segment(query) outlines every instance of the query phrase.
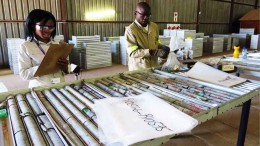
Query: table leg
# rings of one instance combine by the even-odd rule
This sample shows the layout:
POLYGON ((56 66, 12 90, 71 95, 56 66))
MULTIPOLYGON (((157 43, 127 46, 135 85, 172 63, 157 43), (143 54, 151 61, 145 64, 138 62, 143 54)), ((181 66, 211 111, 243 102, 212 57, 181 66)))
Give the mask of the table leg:
POLYGON ((240 122, 240 126, 239 128, 238 135, 237 146, 244 146, 245 139, 247 128, 249 116, 250 109, 251 103, 251 99, 247 101, 243 104, 242 110, 240 122))
POLYGON ((240 70, 237 70, 238 71, 234 74, 238 77, 240 77, 240 70))

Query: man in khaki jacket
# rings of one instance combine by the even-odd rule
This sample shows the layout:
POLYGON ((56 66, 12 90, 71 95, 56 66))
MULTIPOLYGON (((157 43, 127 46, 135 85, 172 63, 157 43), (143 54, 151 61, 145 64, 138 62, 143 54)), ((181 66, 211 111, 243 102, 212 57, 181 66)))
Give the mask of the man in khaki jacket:
POLYGON ((135 21, 128 27, 127 28, 125 32, 125 36, 127 44, 127 51, 129 60, 128 61, 128 67, 130 71, 135 70, 147 68, 154 67, 159 65, 158 60, 158 56, 162 59, 166 59, 169 53, 169 47, 161 45, 159 41, 159 33, 158 26, 154 23, 149 21, 149 18, 151 14, 151 10, 149 5, 145 2, 141 2, 137 4, 137 5, 135 13, 135 21))

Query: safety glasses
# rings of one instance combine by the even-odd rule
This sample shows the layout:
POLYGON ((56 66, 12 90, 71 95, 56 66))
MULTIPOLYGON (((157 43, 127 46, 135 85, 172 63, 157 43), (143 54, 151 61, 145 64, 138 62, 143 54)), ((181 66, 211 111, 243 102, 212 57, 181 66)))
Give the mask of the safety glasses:
POLYGON ((137 11, 134 11, 144 17, 147 16, 145 17, 150 17, 151 15, 151 13, 143 14, 137 11))
POLYGON ((54 26, 50 26, 38 24, 36 24, 36 29, 39 29, 45 31, 52 31, 56 28, 54 26))

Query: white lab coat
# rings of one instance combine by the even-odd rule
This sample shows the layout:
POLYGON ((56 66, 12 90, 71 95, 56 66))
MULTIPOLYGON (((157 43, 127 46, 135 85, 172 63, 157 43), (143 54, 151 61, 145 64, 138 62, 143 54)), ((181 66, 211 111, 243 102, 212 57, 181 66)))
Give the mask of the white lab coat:
MULTIPOLYGON (((29 88, 45 85, 52 84, 52 80, 55 79, 59 78, 61 82, 64 82, 65 80, 64 75, 61 70, 53 74, 50 74, 38 77, 34 77, 34 75, 39 66, 42 61, 44 57, 44 54, 37 45, 34 41, 29 41, 31 40, 24 42, 21 46, 18 53, 18 59, 19 73, 20 77, 24 79, 25 80, 30 80, 29 84, 29 88)), ((51 44, 57 44, 58 42, 51 41, 48 43, 47 44, 43 42, 39 41, 40 46, 42 47, 45 53, 47 52, 50 45, 51 44)))

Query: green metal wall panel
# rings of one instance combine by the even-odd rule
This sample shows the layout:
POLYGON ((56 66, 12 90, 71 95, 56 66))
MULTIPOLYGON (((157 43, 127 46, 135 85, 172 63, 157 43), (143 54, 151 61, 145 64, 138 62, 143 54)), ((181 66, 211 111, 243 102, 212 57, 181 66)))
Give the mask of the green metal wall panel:
POLYGON ((217 34, 227 34, 229 30, 229 25, 227 24, 201 24, 200 31, 200 32, 204 32, 206 34, 204 35, 217 34))
POLYGON ((132 22, 134 19, 134 14, 135 8, 137 3, 145 0, 69 0, 71 1, 66 1, 67 10, 68 32, 68 39, 71 39, 72 34, 73 35, 101 35, 101 37, 117 36, 124 35, 125 26, 128 26, 130 23, 127 22, 132 22), (109 9, 115 10, 115 14, 113 16, 105 18, 86 19, 86 13, 91 12, 97 12, 106 10, 109 9), (119 21, 121 22, 113 23, 109 23, 109 21, 119 21), (99 21, 99 23, 95 22, 90 22, 93 21, 99 21), (76 22, 78 21, 86 21, 84 22, 76 22), (77 21, 75 22, 70 22, 72 21, 77 21), (101 22, 104 21, 104 23, 101 22))
POLYGON ((241 17, 251 10, 255 8, 252 6, 244 5, 234 4, 234 10, 233 17, 232 21, 234 22, 238 21, 241 17))
POLYGON ((120 36, 124 35, 125 30, 125 26, 127 26, 131 23, 68 23, 67 28, 68 26, 68 39, 72 39, 71 38, 72 35, 85 36, 100 35, 102 39, 104 37, 120 36))
POLYGON ((151 0, 151 7, 152 15, 151 20, 155 21, 164 22, 173 22, 173 20, 174 12, 178 12, 178 22, 196 22, 197 4, 197 0, 151 0))
POLYGON ((8 53, 6 47, 6 42, 1 38, 6 38, 6 28, 4 23, 0 23, 0 33, 1 31, 0 36, 0 49, 1 47, 0 53, 1 57, 0 55, 0 66, 7 65, 8 63, 8 53))
POLYGON ((246 4, 255 5, 255 0, 234 0, 234 2, 246 4))
POLYGON ((67 2, 66 0, 67 12, 67 20, 72 20, 91 21, 132 21, 134 18, 134 10, 137 3, 145 0, 68 0, 67 2), (110 9, 115 10, 115 14, 113 16, 105 18, 86 19, 86 13, 91 12, 97 12, 106 10, 110 9))
POLYGON ((205 0, 201 0, 201 9, 200 22, 209 23, 228 23, 229 21, 230 7, 230 3, 221 2, 219 1, 205 0))

